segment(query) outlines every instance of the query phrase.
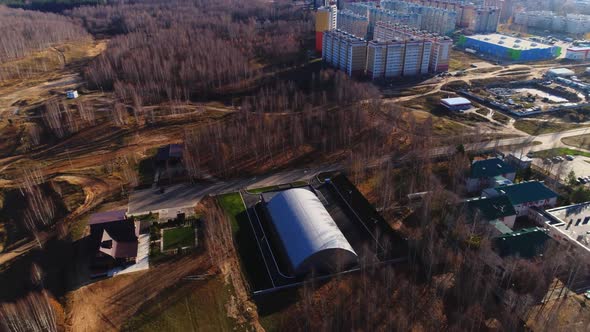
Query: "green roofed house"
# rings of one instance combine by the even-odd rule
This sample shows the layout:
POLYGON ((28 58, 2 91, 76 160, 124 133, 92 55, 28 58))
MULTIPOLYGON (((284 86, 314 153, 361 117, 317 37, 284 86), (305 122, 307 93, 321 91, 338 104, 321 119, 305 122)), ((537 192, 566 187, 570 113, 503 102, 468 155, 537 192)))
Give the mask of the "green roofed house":
POLYGON ((558 194, 546 186, 542 182, 536 181, 530 181, 500 187, 485 189, 482 193, 482 197, 495 197, 504 195, 507 196, 517 213, 517 217, 527 215, 530 207, 548 208, 556 206, 558 194))
POLYGON ((550 238, 547 230, 537 227, 522 229, 517 231, 499 236, 494 239, 494 245, 500 257, 513 256, 518 256, 524 258, 532 258, 538 256, 543 253, 547 242, 550 238))
POLYGON ((507 196, 501 195, 502 196, 476 198, 468 200, 466 202, 469 214, 474 221, 480 220, 484 220, 495 226, 500 233, 504 233, 511 232, 516 218, 516 212, 513 206, 507 196), (497 225, 499 221, 501 225, 497 225))
POLYGON ((477 192, 483 189, 497 186, 498 180, 502 180, 501 184, 509 184, 513 182, 516 175, 516 171, 514 167, 506 163, 502 160, 498 158, 490 158, 490 159, 474 161, 471 166, 470 174, 466 181, 467 192, 477 192))

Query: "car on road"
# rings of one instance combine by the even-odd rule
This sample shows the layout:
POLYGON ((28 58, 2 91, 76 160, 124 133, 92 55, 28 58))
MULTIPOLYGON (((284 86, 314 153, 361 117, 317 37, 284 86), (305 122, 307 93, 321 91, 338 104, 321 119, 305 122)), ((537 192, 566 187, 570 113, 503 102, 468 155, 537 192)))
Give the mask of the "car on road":
POLYGON ((534 152, 531 151, 529 152, 525 155, 529 158, 533 158, 534 156, 534 152))
POLYGON ((575 160, 573 159, 575 158, 571 155, 566 155, 565 158, 569 161, 575 160))

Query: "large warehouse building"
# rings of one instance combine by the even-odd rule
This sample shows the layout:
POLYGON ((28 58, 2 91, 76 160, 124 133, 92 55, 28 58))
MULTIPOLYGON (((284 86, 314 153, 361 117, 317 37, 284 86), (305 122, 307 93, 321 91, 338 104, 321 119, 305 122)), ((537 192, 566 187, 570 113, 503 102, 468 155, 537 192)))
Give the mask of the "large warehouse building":
POLYGON ((544 60, 552 59, 560 55, 561 49, 560 47, 543 44, 524 39, 498 34, 484 34, 486 35, 461 36, 459 40, 458 45, 465 48, 473 49, 487 56, 500 60, 518 61, 522 62, 544 60))
POLYGON ((304 275, 312 271, 325 272, 332 272, 356 265, 358 261, 358 256, 323 205, 315 194, 309 190, 301 188, 296 188, 279 192, 267 202, 266 208, 271 221, 271 227, 283 254, 288 260, 292 272, 296 275, 304 275))

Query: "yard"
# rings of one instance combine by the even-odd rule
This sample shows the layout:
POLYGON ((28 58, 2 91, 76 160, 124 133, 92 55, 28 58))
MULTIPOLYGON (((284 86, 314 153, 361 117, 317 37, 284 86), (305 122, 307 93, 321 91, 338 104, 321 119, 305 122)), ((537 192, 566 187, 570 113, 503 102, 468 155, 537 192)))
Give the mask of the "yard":
POLYGON ((245 272, 248 282, 253 290, 258 290, 272 287, 271 281, 266 270, 264 261, 259 249, 251 226, 247 214, 246 207, 239 193, 229 193, 217 197, 222 207, 228 215, 231 222, 233 237, 240 260, 241 269, 245 272))
POLYGON ((181 227, 163 230, 163 249, 166 250, 181 248, 190 247, 194 246, 195 242, 195 238, 194 229, 189 226, 187 227, 181 227))

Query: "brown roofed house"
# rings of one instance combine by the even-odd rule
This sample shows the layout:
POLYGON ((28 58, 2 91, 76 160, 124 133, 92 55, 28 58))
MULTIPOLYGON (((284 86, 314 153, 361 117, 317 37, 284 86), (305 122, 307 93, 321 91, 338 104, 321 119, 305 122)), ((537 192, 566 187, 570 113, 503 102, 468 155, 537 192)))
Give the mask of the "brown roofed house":
POLYGON ((96 213, 92 215, 89 220, 90 230, 90 246, 93 258, 91 263, 94 274, 100 274, 118 266, 124 266, 135 263, 138 249, 138 240, 136 226, 132 218, 127 218, 125 210, 96 213))

